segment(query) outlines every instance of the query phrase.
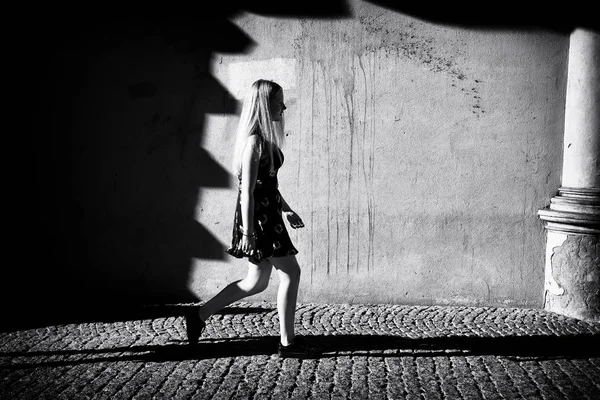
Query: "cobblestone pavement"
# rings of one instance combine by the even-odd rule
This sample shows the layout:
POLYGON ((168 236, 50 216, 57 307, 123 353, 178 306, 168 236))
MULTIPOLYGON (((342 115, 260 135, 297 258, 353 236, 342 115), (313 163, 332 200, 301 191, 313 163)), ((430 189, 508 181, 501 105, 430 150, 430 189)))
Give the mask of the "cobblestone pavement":
POLYGON ((161 315, 130 320, 62 324, 0 333, 0 399, 394 399, 600 399, 600 324, 588 323, 539 310, 508 308, 381 305, 341 305, 301 304, 297 311, 297 331, 323 350, 320 356, 310 359, 280 359, 277 355, 278 319, 274 303, 239 302, 212 317, 197 349, 193 350, 186 344, 183 309, 190 305, 183 305, 161 315))

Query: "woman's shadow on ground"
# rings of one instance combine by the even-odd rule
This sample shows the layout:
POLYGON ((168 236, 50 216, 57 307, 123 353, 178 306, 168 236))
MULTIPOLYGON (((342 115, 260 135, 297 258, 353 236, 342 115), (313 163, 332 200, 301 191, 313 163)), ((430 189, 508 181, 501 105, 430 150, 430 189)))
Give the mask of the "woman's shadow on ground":
MULTIPOLYGON (((327 335, 306 335, 309 345, 320 351, 306 358, 314 359, 344 357, 388 357, 487 356, 497 356, 530 360, 594 358, 600 356, 600 351, 597 345, 600 335, 582 334, 565 336, 545 335, 490 337, 450 336, 414 339, 393 335, 331 334, 327 335)), ((0 369, 19 369, 113 362, 133 361, 152 362, 175 362, 189 360, 262 356, 277 356, 278 336, 243 337, 200 340, 197 346, 190 346, 185 343, 121 346, 98 349, 87 349, 44 351, 12 352, 0 353, 0 357, 16 358, 23 359, 1 364, 0 369)))
MULTIPOLYGON (((400 335, 364 334, 305 334, 306 342, 317 351, 306 358, 360 357, 387 357, 488 356, 538 360, 563 358, 570 359, 600 357, 600 348, 596 345, 600 340, 600 334, 482 336, 478 335, 449 335, 420 338, 411 338, 400 335)), ((0 369, 21 369, 107 362, 138 361, 147 362, 160 362, 260 356, 276 356, 279 337, 273 335, 253 336, 236 333, 230 337, 202 337, 197 344, 192 346, 184 339, 171 339, 159 344, 121 345, 110 346, 110 339, 103 342, 102 348, 0 352, 0 369)), ((142 316, 146 318, 158 318, 177 315, 184 316, 186 307, 163 307, 148 308, 142 316)), ((220 313, 234 315, 239 314, 272 312, 273 308, 255 307, 229 307, 220 313)), ((114 314, 104 321, 115 322, 119 320, 114 314)), ((122 320, 129 320, 129 315, 122 315, 122 320)))

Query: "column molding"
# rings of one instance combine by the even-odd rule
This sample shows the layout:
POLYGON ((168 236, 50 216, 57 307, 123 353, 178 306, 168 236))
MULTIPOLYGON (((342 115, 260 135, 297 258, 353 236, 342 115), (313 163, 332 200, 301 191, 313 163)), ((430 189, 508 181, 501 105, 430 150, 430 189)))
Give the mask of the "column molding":
POLYGON ((538 216, 544 223, 546 231, 546 245, 544 299, 545 310, 581 319, 600 321, 600 200, 600 34, 582 29, 575 29, 570 36, 563 145, 562 186, 546 208, 538 211, 538 216))
POLYGON ((573 233, 591 235, 600 235, 600 188, 567 188, 561 187, 557 195, 551 199, 551 202, 548 208, 538 211, 538 215, 545 223, 546 229, 556 231, 567 233, 573 233))

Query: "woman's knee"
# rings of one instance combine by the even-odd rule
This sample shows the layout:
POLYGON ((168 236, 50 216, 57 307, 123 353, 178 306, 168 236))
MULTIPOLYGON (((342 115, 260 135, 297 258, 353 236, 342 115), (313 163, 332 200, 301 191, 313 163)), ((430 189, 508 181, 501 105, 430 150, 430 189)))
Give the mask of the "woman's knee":
POLYGON ((248 275, 245 279, 248 293, 251 295, 259 293, 263 291, 268 287, 270 276, 270 269, 266 268, 260 268, 248 274, 248 275))
POLYGON ((254 294, 262 292, 268 287, 269 283, 270 276, 268 275, 261 275, 254 285, 254 289, 253 292, 254 294))
POLYGON ((300 281, 301 274, 301 270, 299 264, 294 260, 288 263, 284 266, 282 266, 278 269, 280 278, 296 283, 300 281))

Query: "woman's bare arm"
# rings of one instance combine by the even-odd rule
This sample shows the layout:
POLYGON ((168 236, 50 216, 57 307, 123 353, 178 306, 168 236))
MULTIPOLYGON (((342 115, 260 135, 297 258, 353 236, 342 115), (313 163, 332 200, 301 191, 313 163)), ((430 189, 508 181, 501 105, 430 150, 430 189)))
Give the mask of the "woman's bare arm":
POLYGON ((291 211, 291 209, 281 193, 280 194, 282 205, 282 212, 287 212, 291 211))
POLYGON ((291 227, 295 229, 299 228, 304 227, 304 224, 302 220, 295 211, 292 210, 289 205, 285 200, 281 193, 280 194, 282 205, 282 211, 286 216, 291 227))
POLYGON ((254 226, 253 222, 254 214, 254 198, 253 194, 258 172, 258 168, 260 159, 260 149, 257 135, 251 135, 247 140, 242 157, 241 192, 241 214, 244 233, 250 234, 254 234, 254 226))

